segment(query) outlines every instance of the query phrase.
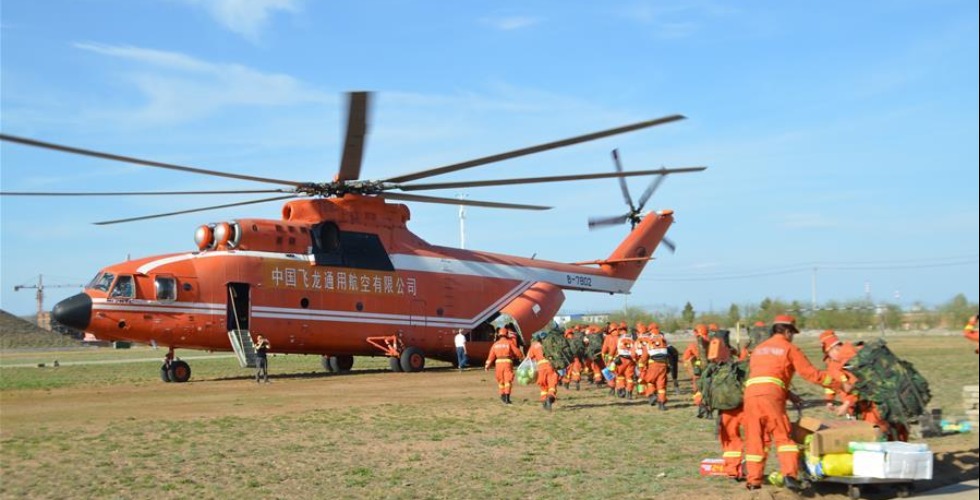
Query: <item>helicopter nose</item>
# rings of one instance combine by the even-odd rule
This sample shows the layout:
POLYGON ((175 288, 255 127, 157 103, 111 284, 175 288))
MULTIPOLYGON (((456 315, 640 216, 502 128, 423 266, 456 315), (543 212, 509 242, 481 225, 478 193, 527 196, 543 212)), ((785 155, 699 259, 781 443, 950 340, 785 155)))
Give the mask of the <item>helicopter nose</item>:
POLYGON ((52 318, 59 323, 74 328, 81 330, 87 328, 90 322, 92 310, 92 299, 87 295, 83 293, 73 296, 61 301, 55 305, 52 311, 52 318))

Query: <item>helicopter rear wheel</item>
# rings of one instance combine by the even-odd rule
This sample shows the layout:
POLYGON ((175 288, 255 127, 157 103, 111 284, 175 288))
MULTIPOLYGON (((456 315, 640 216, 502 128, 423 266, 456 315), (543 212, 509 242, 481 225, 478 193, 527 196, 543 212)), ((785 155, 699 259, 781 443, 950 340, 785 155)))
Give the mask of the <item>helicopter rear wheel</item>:
POLYGON ((418 372, 424 370, 425 358, 422 350, 417 347, 409 346, 404 349, 400 357, 400 364, 403 372, 418 372))
POLYGON ((181 360, 176 360, 171 363, 168 372, 169 377, 172 382, 183 383, 189 381, 191 374, 191 369, 188 363, 181 360))

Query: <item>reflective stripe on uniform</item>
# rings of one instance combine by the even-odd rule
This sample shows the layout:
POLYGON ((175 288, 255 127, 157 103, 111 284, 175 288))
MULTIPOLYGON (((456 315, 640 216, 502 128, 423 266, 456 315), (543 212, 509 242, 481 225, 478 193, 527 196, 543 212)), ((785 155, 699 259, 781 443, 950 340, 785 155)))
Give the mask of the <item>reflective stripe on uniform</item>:
POLYGON ((743 455, 741 451, 727 451, 723 453, 723 458, 739 458, 743 455))
POLYGON ((788 453, 786 452, 798 453, 798 449, 797 445, 783 445, 777 447, 777 453, 788 453))
POLYGON ((546 359, 540 359, 542 360, 538 360, 537 363, 539 365, 546 364, 550 364, 550 361, 546 359))
POLYGON ((746 387, 753 385, 760 384, 769 383, 777 385, 780 387, 785 389, 785 383, 781 379, 774 377, 754 377, 749 379, 746 383, 746 387))
POLYGON ((764 461, 764 456, 760 455, 754 455, 746 454, 745 457, 746 462, 760 463, 764 461))
POLYGON ((512 363, 512 360, 508 358, 499 358, 495 360, 495 363, 512 363))

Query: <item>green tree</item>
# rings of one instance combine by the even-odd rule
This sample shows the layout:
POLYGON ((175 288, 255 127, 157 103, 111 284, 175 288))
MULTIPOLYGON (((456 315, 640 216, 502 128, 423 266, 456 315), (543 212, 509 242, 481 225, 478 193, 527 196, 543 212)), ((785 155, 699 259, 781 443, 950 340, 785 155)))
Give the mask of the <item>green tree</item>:
POLYGON ((695 312, 693 306, 690 302, 687 302, 684 307, 682 314, 682 318, 688 327, 692 326, 694 322, 695 316, 695 312))
POLYGON ((739 307, 733 303, 730 307, 728 313, 728 325, 731 329, 741 320, 741 315, 739 307))

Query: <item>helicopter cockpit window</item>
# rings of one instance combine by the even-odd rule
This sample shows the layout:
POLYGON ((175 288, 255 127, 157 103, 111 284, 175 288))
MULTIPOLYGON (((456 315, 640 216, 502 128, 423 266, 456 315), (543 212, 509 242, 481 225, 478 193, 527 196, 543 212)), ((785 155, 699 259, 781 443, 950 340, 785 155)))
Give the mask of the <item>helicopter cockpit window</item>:
POLYGON ((161 301, 172 301, 176 300, 177 289, 176 284, 176 280, 172 277, 157 276, 154 281, 156 300, 161 301))
POLYGON ((87 288, 108 292, 111 285, 116 275, 109 273, 104 273, 100 272, 86 287, 87 288))
POLYGON ((135 294, 133 279, 132 275, 121 275, 116 281, 109 296, 111 298, 133 298, 135 294))

